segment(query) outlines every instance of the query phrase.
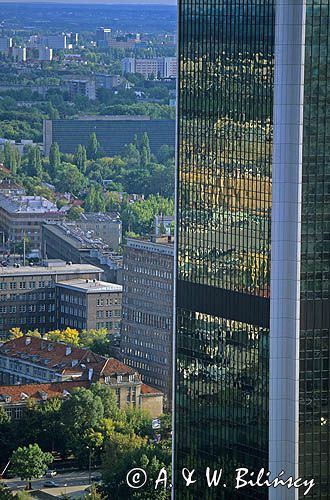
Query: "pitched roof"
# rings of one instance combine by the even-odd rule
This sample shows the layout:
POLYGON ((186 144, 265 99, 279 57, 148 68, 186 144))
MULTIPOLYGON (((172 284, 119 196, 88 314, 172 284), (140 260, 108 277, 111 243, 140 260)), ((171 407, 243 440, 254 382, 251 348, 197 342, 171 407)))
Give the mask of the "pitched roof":
POLYGON ((102 376, 111 376, 137 373, 135 370, 114 358, 107 358, 91 351, 85 348, 71 346, 61 343, 35 337, 23 336, 6 342, 0 348, 0 355, 18 359, 28 362, 41 367, 54 370, 58 373, 85 378, 90 378, 89 372, 92 368, 93 380, 97 380, 102 376))
POLYGON ((0 386, 0 403, 7 402, 7 404, 25 401, 28 399, 33 399, 37 401, 44 401, 56 397, 63 398, 72 392, 72 390, 78 387, 84 387, 86 388, 90 385, 85 381, 70 381, 66 382, 37 384, 26 384, 16 385, 0 386), (8 397, 11 399, 8 402, 4 400, 4 397, 8 397))
POLYGON ((163 395, 162 391, 159 390, 153 387, 147 385, 143 383, 141 387, 141 395, 163 395))

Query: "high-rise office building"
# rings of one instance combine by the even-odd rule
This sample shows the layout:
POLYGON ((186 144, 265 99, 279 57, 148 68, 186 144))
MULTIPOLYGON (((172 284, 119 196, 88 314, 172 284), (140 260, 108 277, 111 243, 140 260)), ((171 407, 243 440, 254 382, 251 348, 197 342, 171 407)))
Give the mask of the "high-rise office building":
POLYGON ((330 424, 329 413, 329 310, 330 158, 329 145, 330 115, 325 113, 330 87, 329 60, 329 2, 306 0, 234 2, 230 0, 183 1, 179 1, 179 68, 177 207, 176 306, 175 364, 174 495, 176 500, 201 498, 206 499, 326 499, 329 493, 330 424), (235 489, 235 469, 245 467, 256 474, 263 466, 274 477, 283 470, 285 476, 315 478, 315 485, 304 498, 304 488, 264 488, 253 486, 235 489), (220 486, 207 488, 205 467, 224 469, 220 486), (197 482, 187 487, 180 472, 185 467, 194 469, 197 482))

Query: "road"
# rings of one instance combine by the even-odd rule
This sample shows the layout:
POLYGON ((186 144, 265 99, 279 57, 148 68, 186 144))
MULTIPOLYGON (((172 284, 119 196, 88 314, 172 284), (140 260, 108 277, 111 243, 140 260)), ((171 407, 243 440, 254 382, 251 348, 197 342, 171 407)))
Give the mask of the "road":
MULTIPOLYGON (((42 490, 55 496, 59 496, 64 493, 72 494, 72 498, 79 498, 82 492, 90 485, 89 480, 89 475, 88 471, 75 471, 71 472, 59 473, 57 475, 51 478, 45 477, 41 479, 32 480, 32 490, 42 490), (45 488, 44 485, 45 481, 54 481, 58 486, 58 488, 45 488)), ((24 489, 26 485, 26 481, 21 481, 20 478, 11 478, 2 480, 11 490, 16 491, 24 489)), ((97 474, 97 472, 93 472, 93 474, 97 474)))

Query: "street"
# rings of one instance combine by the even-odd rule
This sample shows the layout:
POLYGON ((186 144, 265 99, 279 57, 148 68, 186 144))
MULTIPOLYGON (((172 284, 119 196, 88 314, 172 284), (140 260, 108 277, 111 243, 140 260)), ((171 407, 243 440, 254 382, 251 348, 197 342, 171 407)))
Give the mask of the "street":
MULTIPOLYGON (((52 478, 44 477, 42 479, 32 480, 32 490, 40 490, 53 495, 56 497, 64 493, 70 494, 71 498, 81 498, 84 491, 89 485, 89 475, 88 471, 75 471, 71 472, 59 473, 52 478), (44 487, 45 481, 52 481, 58 485, 58 487, 48 488, 44 487)), ((13 491, 23 490, 27 483, 19 478, 12 478, 8 479, 4 479, 2 482, 8 486, 13 491)))

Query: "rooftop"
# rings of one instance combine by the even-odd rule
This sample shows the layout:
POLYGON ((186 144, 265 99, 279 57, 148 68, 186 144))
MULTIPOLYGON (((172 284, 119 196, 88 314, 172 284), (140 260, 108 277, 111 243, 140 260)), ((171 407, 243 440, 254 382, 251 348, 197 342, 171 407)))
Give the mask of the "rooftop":
POLYGON ((126 238, 126 247, 133 248, 140 250, 143 250, 151 252, 165 255, 174 256, 174 241, 173 237, 167 236, 160 236, 158 237, 153 237, 152 239, 132 238, 126 238))
POLYGON ((78 279, 62 282, 58 282, 57 285, 67 289, 75 290, 79 290, 83 291, 87 293, 98 293, 102 292, 113 293, 122 293, 122 286, 120 285, 107 282, 94 280, 89 280, 78 279))
POLYGON ((58 214, 59 212, 56 205, 45 198, 40 196, 30 196, 22 195, 12 196, 0 194, 0 207, 8 212, 13 213, 26 213, 31 214, 35 213, 39 214, 48 213, 54 213, 58 214))
POLYGON ((61 399, 67 397, 76 387, 88 387, 88 381, 70 381, 55 383, 29 384, 12 385, 4 386, 0 386, 0 405, 3 403, 17 403, 31 399, 41 402, 56 397, 61 399))
POLYGON ((121 223, 120 217, 118 213, 85 213, 81 214, 80 218, 81 219, 76 222, 106 222, 121 223))
MULTIPOLYGON (((130 374, 134 374, 136 371, 114 358, 106 358, 85 348, 70 346, 62 343, 50 341, 44 338, 40 338, 27 336, 22 337, 5 342, 0 348, 0 355, 11 358, 19 359, 32 364, 55 371, 60 374, 91 380, 97 380, 102 376, 112 376, 130 374)), ((0 393, 2 391, 0 386, 0 393)))
POLYGON ((97 267, 89 264, 66 264, 60 265, 55 262, 54 265, 34 266, 24 266, 17 268, 12 266, 6 267, 0 267, 0 276, 29 276, 27 275, 35 276, 42 275, 63 274, 76 274, 89 272, 96 273, 102 273, 103 269, 97 267))

